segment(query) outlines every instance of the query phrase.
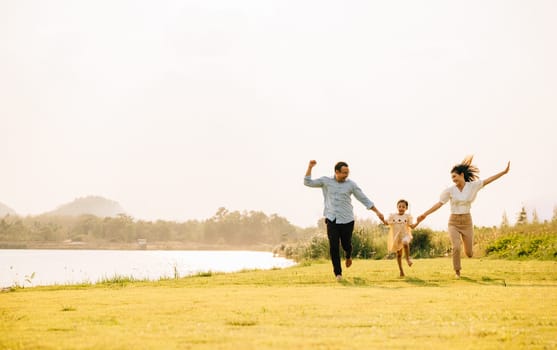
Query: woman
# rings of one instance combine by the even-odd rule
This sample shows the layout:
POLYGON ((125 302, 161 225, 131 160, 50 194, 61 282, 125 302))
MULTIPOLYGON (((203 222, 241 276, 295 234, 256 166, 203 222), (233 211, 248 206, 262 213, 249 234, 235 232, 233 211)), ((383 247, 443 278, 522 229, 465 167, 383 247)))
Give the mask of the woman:
POLYGON ((460 278, 461 262, 461 242, 463 242, 465 254, 471 258, 473 254, 473 225, 470 210, 471 205, 480 189, 509 172, 510 166, 510 161, 505 170, 484 180, 480 180, 478 175, 479 169, 475 166, 471 164, 474 156, 468 156, 459 164, 453 167, 451 171, 451 177, 455 185, 448 188, 441 193, 440 200, 428 210, 417 218, 416 226, 430 214, 434 212, 450 200, 451 206, 451 213, 448 225, 448 231, 452 246, 452 252, 453 266, 456 274, 456 278, 460 278))

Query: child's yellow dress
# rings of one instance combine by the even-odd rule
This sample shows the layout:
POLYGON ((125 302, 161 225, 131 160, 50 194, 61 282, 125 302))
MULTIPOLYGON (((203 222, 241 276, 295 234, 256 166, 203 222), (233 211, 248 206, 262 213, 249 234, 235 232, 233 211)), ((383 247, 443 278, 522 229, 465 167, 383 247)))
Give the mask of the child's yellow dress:
POLYGON ((410 243, 413 237, 411 232, 412 218, 409 214, 405 214, 401 215, 397 213, 395 214, 390 214, 387 222, 390 228, 388 238, 388 248, 389 252, 396 252, 403 248, 403 242, 410 243))

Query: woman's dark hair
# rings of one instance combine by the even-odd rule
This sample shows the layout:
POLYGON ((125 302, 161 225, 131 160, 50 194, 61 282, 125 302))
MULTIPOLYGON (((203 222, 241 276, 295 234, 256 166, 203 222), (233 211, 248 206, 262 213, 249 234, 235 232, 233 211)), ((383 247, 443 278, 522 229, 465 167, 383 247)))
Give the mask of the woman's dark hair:
POLYGON ((410 207, 409 206, 408 200, 407 202, 405 199, 400 199, 397 203, 397 207, 398 205, 398 204, 403 203, 406 205, 406 208, 410 207))
POLYGON ((451 173, 464 174, 465 182, 469 182, 474 181, 479 179, 479 170, 476 166, 471 164, 472 163, 473 155, 466 157, 461 163, 456 165, 452 168, 451 173))
POLYGON ((342 167, 344 167, 342 166, 348 167, 348 164, 346 162, 340 161, 341 162, 337 162, 334 168, 335 170, 335 172, 340 172, 342 167))

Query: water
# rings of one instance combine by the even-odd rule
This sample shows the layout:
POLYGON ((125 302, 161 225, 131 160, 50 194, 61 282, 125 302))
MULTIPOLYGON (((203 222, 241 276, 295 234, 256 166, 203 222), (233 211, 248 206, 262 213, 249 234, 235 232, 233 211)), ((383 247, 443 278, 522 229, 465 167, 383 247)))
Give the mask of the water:
POLYGON ((274 256, 269 252, 241 251, 153 251, 143 250, 139 251, 119 250, 0 250, 0 287, 5 287, 17 285, 26 287, 44 285, 51 285, 76 284, 85 282, 94 283, 117 276, 132 277, 139 279, 157 280, 161 278, 173 278, 177 276, 182 277, 204 272, 232 272, 248 269, 267 269, 288 267, 294 265, 293 261, 283 258, 274 256))

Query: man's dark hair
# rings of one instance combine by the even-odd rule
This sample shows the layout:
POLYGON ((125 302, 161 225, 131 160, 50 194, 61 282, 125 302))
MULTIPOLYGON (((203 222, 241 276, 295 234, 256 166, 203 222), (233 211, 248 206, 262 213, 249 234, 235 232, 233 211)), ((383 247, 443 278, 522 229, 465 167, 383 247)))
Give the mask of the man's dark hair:
POLYGON ((461 163, 456 165, 451 169, 451 173, 464 174, 465 182, 470 182, 479 179, 479 168, 471 164, 472 162, 473 156, 467 156, 461 163))
POLYGON ((398 204, 402 203, 406 203, 405 204, 408 209, 409 205, 408 201, 404 200, 406 199, 400 199, 397 203, 397 207, 398 205, 398 204))
POLYGON ((337 163, 336 162, 335 168, 334 166, 335 172, 340 172, 342 167, 348 167, 348 164, 345 162, 341 161, 337 163))

